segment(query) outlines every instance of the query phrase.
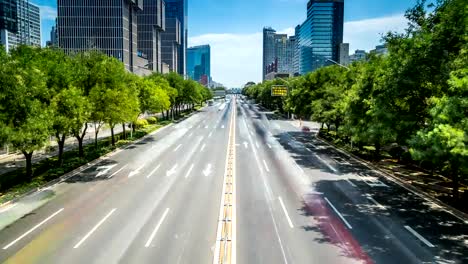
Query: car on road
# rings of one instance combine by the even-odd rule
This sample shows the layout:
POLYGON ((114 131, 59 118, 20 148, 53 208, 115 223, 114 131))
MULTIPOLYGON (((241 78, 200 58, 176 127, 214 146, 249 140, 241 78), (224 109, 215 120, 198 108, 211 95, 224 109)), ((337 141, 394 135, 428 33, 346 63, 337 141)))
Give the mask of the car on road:
POLYGON ((309 127, 305 126, 304 125, 301 129, 302 132, 310 132, 311 131, 309 127))

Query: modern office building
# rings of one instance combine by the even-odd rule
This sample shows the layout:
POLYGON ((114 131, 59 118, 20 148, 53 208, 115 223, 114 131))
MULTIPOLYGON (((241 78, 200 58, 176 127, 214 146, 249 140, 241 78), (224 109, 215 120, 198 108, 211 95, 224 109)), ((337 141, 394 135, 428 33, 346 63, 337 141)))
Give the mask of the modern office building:
POLYGON ((287 34, 277 34, 275 30, 270 27, 263 28, 263 80, 265 80, 267 75, 272 72, 279 73, 284 73, 292 75, 294 74, 294 60, 296 45, 296 39, 294 35, 288 38, 287 34))
POLYGON ((0 44, 4 46, 7 51, 21 44, 27 45, 40 46, 41 44, 41 33, 40 28, 41 24, 39 7, 33 4, 28 0, 0 0, 0 44))
POLYGON ((355 53, 349 56, 350 57, 349 59, 350 63, 366 60, 367 56, 367 54, 365 50, 356 50, 355 53))
POLYGON ((339 61, 340 45, 343 41, 344 7, 344 0, 310 0, 307 5, 307 20, 296 29, 298 45, 297 55, 299 66, 299 72, 301 75, 315 70, 321 67, 332 64, 329 60, 339 61))
POLYGON ((161 35, 162 41, 161 45, 162 55, 162 61, 169 65, 170 70, 177 72, 186 77, 186 57, 188 34, 188 21, 187 17, 188 13, 188 0, 165 0, 166 4, 166 31, 161 35))
POLYGON ((168 66, 169 71, 174 72, 179 72, 179 66, 180 58, 179 54, 180 50, 182 36, 181 35, 181 24, 178 18, 166 18, 166 30, 161 35, 161 56, 162 62, 168 66))
POLYGON ((263 30, 263 52, 262 77, 264 81, 268 70, 268 66, 274 61, 275 61, 276 56, 275 55, 275 46, 276 30, 275 30, 270 27, 265 27, 263 30))
POLYGON ((165 29, 166 20, 165 13, 165 4, 164 0, 143 0, 143 10, 138 13, 138 50, 142 56, 148 58, 148 68, 153 71, 162 73, 163 69, 161 54, 161 34, 165 29))
POLYGON ((59 46, 69 53, 92 49, 97 49, 122 61, 127 69, 131 72, 140 73, 149 62, 140 56, 137 48, 138 42, 137 34, 138 30, 137 24, 138 14, 143 8, 143 0, 108 0, 104 1, 96 0, 57 0, 58 14, 58 24, 57 22, 59 41, 59 46))
POLYGON ((187 74, 189 78, 198 82, 208 85, 211 78, 211 49, 209 45, 203 45, 199 46, 191 47, 187 49, 187 74))
POLYGON ((349 43, 341 43, 339 46, 339 58, 338 63, 342 64, 343 65, 348 65, 349 63, 349 43))

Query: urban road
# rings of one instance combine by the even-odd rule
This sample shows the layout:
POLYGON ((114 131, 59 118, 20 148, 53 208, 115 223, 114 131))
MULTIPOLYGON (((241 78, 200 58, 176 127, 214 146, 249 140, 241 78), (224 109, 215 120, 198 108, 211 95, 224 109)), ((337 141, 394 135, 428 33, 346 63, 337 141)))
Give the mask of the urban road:
MULTIPOLYGON (((240 98, 232 97, 228 102, 218 102, 183 121, 155 134, 49 189, 55 198, 0 231, 0 262, 11 263, 359 263, 468 263, 467 237, 468 229, 465 222, 434 203, 375 172, 316 138, 313 133, 303 133, 290 121, 280 120, 240 98), (231 172, 233 176, 231 182, 228 178, 231 172)), ((8 213, 8 208, 0 210, 0 218, 8 213)))

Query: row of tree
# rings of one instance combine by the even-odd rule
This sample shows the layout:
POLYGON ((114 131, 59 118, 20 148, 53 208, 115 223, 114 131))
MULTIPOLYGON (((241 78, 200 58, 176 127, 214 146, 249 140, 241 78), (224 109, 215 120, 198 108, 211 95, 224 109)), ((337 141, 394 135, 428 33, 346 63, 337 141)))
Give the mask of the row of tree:
POLYGON ((192 80, 185 80, 175 72, 166 75, 156 74, 145 77, 140 77, 128 72, 120 61, 96 51, 89 51, 67 56, 61 49, 20 46, 7 54, 0 46, 0 145, 9 144, 24 154, 26 161, 26 177, 32 178, 32 157, 34 152, 41 149, 47 145, 51 135, 56 138, 59 151, 58 160, 62 165, 65 140, 71 136, 77 138, 79 149, 79 155, 83 156, 83 141, 88 129, 88 123, 94 123, 96 147, 99 131, 105 123, 111 128, 112 144, 115 144, 114 128, 122 123, 125 137, 125 123, 133 123, 143 114, 162 113, 167 118, 179 115, 183 107, 191 107, 212 97, 211 92, 205 87, 192 80))
POLYGON ((337 66, 325 67, 304 76, 283 80, 274 80, 247 87, 243 92, 267 107, 285 112, 289 111, 301 117, 319 122, 336 131, 337 136, 348 142, 352 142, 358 147, 373 146, 376 160, 380 158, 382 149, 386 149, 395 158, 419 162, 424 166, 441 172, 452 177, 454 198, 458 198, 459 178, 468 176, 468 3, 464 0, 439 0, 436 5, 425 5, 425 1, 421 1, 413 8, 407 11, 406 17, 409 21, 409 27, 404 34, 388 33, 383 37, 390 54, 383 56, 371 55, 366 61, 350 65, 349 69, 337 66), (271 86, 277 84, 287 84, 291 90, 286 99, 271 96, 271 86))

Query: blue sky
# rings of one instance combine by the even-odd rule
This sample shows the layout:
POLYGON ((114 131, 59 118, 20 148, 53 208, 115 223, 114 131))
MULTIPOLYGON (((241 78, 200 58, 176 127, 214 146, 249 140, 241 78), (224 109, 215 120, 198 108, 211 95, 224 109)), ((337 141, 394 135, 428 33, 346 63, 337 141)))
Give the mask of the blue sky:
MULTIPOLYGON (((261 81, 261 31, 264 26, 270 26, 281 32, 292 34, 295 26, 303 22, 306 16, 306 8, 307 0, 189 0, 189 45, 210 44, 212 48, 212 74, 213 79, 230 87, 237 87, 249 81, 261 81)), ((344 41, 350 43, 350 53, 356 49, 371 49, 380 43, 381 34, 390 31, 402 31, 407 24, 403 16, 404 12, 414 4, 417 0, 345 0, 345 18, 344 41)), ((41 7, 42 23, 42 43, 50 39, 50 31, 56 15, 56 0, 31 0, 41 7)))

